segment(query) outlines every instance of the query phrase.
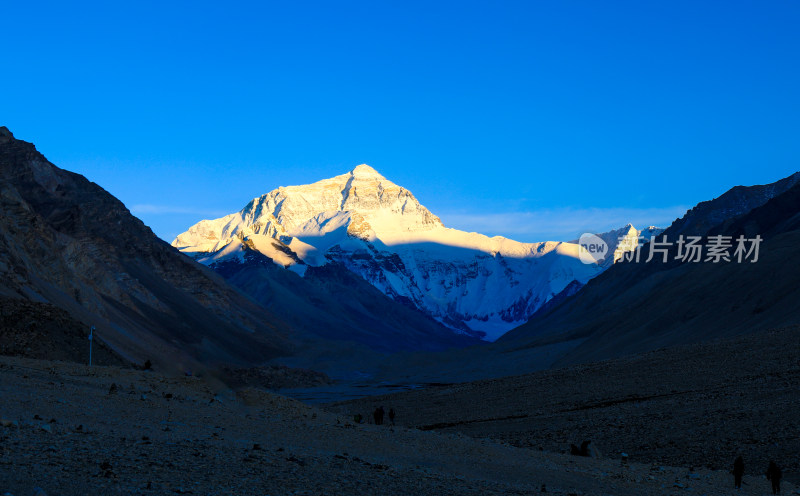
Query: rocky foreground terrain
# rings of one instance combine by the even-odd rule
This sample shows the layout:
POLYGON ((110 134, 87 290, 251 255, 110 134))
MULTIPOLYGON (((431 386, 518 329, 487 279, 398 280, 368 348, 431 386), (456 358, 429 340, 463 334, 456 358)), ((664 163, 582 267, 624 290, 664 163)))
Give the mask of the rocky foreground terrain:
MULTIPOLYGON (((530 443, 525 439, 504 441, 470 437, 457 432, 431 432, 413 428, 355 424, 351 416, 324 411, 278 395, 254 389, 244 389, 235 394, 212 378, 163 376, 155 372, 109 367, 94 367, 30 359, 2 357, 0 367, 0 493, 31 495, 38 486, 48 495, 167 494, 224 495, 404 495, 498 495, 531 494, 582 495, 731 494, 732 478, 726 471, 630 462, 626 467, 616 458, 589 459, 510 445, 530 443)), ((760 472, 747 474, 742 494, 765 494, 768 486, 760 472)), ((463 405, 462 410, 481 413, 491 397, 463 405)), ((411 420, 412 409, 403 405, 400 419, 411 420)), ((565 439, 575 439, 580 431, 562 434, 565 439)), ((796 488, 786 483, 783 493, 792 494, 796 488)), ((575 418, 589 409, 561 415, 575 418)), ((583 402, 595 401, 591 393, 583 402)))
MULTIPOLYGON (((72 318, 65 310, 50 304, 0 296, 0 356, 24 356, 30 358, 88 362, 89 358, 88 327, 72 318)), ((93 363, 97 365, 130 365, 127 361, 114 352, 100 339, 95 339, 93 346, 93 363)))
POLYGON ((624 451, 632 461, 661 465, 729 470, 737 454, 743 455, 748 474, 763 475, 771 458, 782 465, 785 479, 800 483, 800 326, 710 342, 663 349, 638 356, 534 373, 527 375, 436 387, 327 405, 328 410, 342 414, 370 413, 379 405, 397 410, 396 423, 439 433, 460 433, 524 448, 549 452, 565 452, 588 439, 606 457, 619 459, 624 451))

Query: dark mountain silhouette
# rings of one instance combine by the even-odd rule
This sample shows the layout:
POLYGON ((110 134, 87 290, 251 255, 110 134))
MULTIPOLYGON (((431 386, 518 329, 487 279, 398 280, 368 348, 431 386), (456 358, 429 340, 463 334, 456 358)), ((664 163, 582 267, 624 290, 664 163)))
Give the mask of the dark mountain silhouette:
POLYGON ((662 263, 659 257, 646 264, 649 244, 641 248, 643 256, 639 263, 619 263, 588 283, 581 291, 547 311, 538 314, 526 324, 510 332, 498 341, 497 348, 506 353, 534 354, 545 347, 562 347, 551 364, 558 365, 592 361, 638 353, 662 347, 742 334, 800 323, 800 310, 795 303, 800 299, 800 259, 795 255, 800 238, 800 186, 797 182, 800 175, 796 174, 772 185, 734 188, 719 198, 698 205, 665 231, 666 240, 676 242, 680 234, 741 236, 763 238, 757 262, 685 263, 675 259, 677 247, 673 245, 669 253, 669 263, 662 263))
MULTIPOLYGON (((119 201, 100 187, 81 176, 55 167, 29 143, 14 138, 7 128, 1 127, 0 133, 0 305, 3 315, 12 313, 20 300, 50 304, 66 311, 72 321, 69 335, 44 334, 54 342, 73 339, 75 325, 97 326, 96 337, 126 359, 140 364, 148 359, 160 366, 174 368, 189 366, 197 360, 237 363, 257 363, 292 352, 288 326, 230 286, 219 276, 191 260, 158 238, 119 201)), ((24 333, 25 329, 7 319, 3 323, 3 334, 24 333)), ((41 313, 42 307, 31 306, 29 311, 41 313)))
POLYGON ((719 197, 712 200, 702 202, 691 209, 681 218, 675 221, 669 228, 669 235, 676 237, 681 234, 690 235, 702 235, 715 226, 732 220, 764 204, 771 199, 787 191, 800 181, 800 171, 790 176, 770 184, 750 186, 737 186, 732 188, 719 197))

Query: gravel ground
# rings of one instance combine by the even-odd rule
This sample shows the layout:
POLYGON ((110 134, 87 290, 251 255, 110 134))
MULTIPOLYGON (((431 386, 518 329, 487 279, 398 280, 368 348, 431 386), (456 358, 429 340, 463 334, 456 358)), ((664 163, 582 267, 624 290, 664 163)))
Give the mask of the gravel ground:
MULTIPOLYGON (((618 459, 624 451, 631 461, 669 466, 700 467, 713 470, 730 470, 737 454, 743 455, 748 473, 763 475, 771 458, 782 466, 785 478, 797 484, 800 473, 800 328, 796 327, 689 346, 669 348, 634 357, 540 372, 521 376, 436 387, 404 393, 365 398, 326 406, 328 410, 341 414, 369 413, 379 405, 396 410, 398 424, 443 433, 461 433, 477 438, 487 438, 524 448, 564 453, 572 445, 589 439, 605 456, 618 459)), ((768 484, 762 476, 760 486, 768 484)))
MULTIPOLYGON (((139 494, 252 495, 407 495, 491 495, 540 494, 544 484, 548 494, 573 495, 730 494, 730 476, 723 472, 631 463, 624 468, 618 460, 580 458, 516 447, 487 439, 477 439, 458 433, 427 432, 412 428, 353 424, 348 417, 324 411, 278 395, 251 389, 236 393, 199 378, 162 376, 152 372, 106 367, 94 367, 16 358, 0 358, 0 492, 28 496, 39 486, 49 495, 139 494)), ((740 494, 765 494, 763 477, 745 478, 747 485, 740 494)))

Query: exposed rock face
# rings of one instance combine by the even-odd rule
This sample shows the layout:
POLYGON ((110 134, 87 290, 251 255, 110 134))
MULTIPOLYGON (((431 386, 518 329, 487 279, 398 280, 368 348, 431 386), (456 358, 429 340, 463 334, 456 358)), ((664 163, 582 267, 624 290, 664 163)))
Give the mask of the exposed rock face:
POLYGON ((50 163, 29 143, 15 139, 6 128, 0 128, 0 289, 2 296, 50 303, 68 311, 72 318, 98 329, 97 336, 128 359, 140 363, 149 358, 159 365, 179 367, 199 358, 246 363, 260 362, 290 351, 285 327, 263 310, 225 283, 223 279, 184 256, 159 239, 120 202, 97 185, 78 175, 60 169, 50 163))
POLYGON ((209 266, 221 261, 241 260, 247 250, 256 250, 276 263, 302 275, 309 266, 320 266, 333 262, 346 267, 398 302, 412 306, 459 333, 493 339, 509 329, 524 322, 545 303, 575 281, 582 285, 606 267, 580 262, 577 244, 556 242, 522 243, 500 237, 490 237, 447 228, 406 189, 391 182, 367 165, 359 165, 348 173, 304 186, 281 187, 249 202, 241 211, 216 220, 203 220, 178 237, 171 244, 209 266))

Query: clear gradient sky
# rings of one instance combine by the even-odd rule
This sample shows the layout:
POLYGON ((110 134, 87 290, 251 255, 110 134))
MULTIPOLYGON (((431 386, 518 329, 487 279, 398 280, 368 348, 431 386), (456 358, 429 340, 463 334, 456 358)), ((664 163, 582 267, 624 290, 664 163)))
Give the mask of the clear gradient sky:
POLYGON ((237 211, 251 199, 282 185, 302 184, 344 173, 360 163, 368 163, 389 179, 408 188, 448 226, 526 241, 573 238, 587 230, 601 231, 630 222, 666 225, 693 204, 717 196, 733 185, 771 182, 800 170, 800 1, 583 1, 500 2, 348 2, 5 2, 0 17, 3 48, 0 60, 0 122, 22 139, 33 142, 56 165, 82 174, 109 190, 167 241, 197 221, 237 211))

